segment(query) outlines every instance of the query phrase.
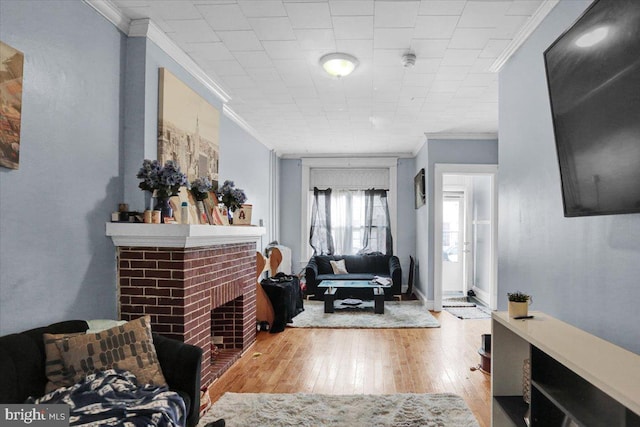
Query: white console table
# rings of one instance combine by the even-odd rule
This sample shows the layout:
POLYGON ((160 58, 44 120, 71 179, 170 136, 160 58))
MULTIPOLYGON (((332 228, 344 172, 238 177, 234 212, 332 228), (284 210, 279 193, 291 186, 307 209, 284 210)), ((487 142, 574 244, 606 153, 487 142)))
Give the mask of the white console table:
POLYGON ((521 320, 510 319, 507 312, 493 312, 492 320, 492 426, 526 426, 524 417, 529 407, 523 400, 523 363, 526 358, 531 360, 531 398, 530 417, 531 425, 546 426, 616 426, 623 427, 640 426, 640 356, 540 312, 531 312, 534 318, 521 320))

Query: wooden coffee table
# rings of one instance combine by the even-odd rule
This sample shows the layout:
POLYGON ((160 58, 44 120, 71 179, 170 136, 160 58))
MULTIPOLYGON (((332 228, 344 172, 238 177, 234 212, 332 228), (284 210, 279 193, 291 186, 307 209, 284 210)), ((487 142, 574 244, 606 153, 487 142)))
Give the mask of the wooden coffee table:
POLYGON ((322 280, 318 286, 318 288, 326 288, 324 295, 324 313, 335 313, 335 308, 334 306, 336 290, 339 288, 372 289, 374 300, 374 313, 379 314, 384 314, 384 301, 385 299, 384 288, 391 287, 391 283, 387 285, 383 285, 373 281, 367 280, 322 280))

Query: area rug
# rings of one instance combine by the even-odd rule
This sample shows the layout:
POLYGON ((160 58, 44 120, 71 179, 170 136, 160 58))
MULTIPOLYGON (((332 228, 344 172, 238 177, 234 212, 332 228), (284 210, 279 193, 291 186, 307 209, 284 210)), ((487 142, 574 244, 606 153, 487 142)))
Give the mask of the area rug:
POLYGON ((291 327, 308 328, 435 328, 440 327, 439 323, 425 307, 421 301, 385 301, 384 306, 385 310, 384 314, 374 314, 372 301, 365 301, 359 306, 343 306, 340 299, 335 302, 336 309, 334 313, 324 313, 324 301, 304 301, 304 311, 293 318, 293 323, 287 325, 291 327))
POLYGON ((226 392, 201 419, 197 427, 203 427, 208 423, 223 418, 227 427, 284 426, 314 426, 349 427, 394 426, 398 427, 425 426, 477 427, 479 424, 463 399, 456 394, 403 394, 381 395, 331 395, 298 393, 292 394, 237 393, 226 392))
POLYGON ((446 311, 459 318, 460 319, 487 319, 491 318, 491 312, 488 308, 480 306, 474 306, 470 307, 443 307, 446 311))

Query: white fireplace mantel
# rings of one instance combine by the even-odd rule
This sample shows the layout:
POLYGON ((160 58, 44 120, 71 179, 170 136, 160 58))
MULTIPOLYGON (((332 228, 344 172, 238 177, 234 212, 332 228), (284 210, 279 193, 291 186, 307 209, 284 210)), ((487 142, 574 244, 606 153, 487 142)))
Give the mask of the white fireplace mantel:
POLYGON ((152 247, 185 248, 210 246, 237 243, 258 242, 260 237, 266 233, 265 227, 249 226, 223 226, 176 224, 117 223, 108 222, 106 226, 106 235, 111 237, 115 246, 120 247, 152 247))

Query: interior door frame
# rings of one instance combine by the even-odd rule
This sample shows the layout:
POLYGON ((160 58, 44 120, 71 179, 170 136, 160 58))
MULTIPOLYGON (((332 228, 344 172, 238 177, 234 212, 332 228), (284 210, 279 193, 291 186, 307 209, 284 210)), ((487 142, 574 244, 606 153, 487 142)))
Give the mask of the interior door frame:
POLYGON ((435 163, 434 168, 434 204, 433 263, 434 310, 442 311, 442 296, 443 292, 442 279, 442 236, 443 232, 442 225, 443 193, 443 175, 447 174, 460 175, 486 175, 490 177, 491 183, 491 236, 490 251, 491 262, 490 281, 491 287, 489 304, 492 310, 497 309, 497 229, 498 213, 497 180, 498 166, 487 164, 447 164, 435 163))

